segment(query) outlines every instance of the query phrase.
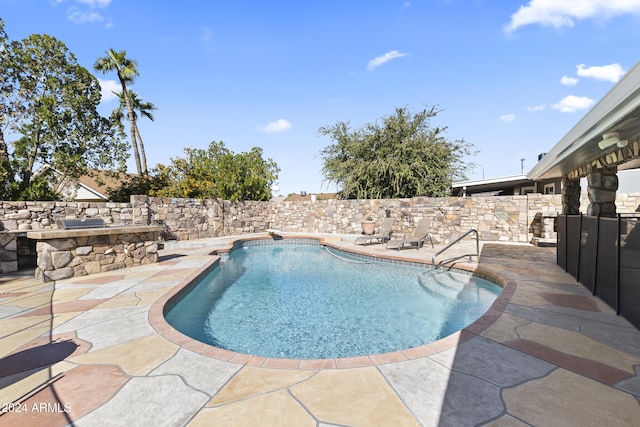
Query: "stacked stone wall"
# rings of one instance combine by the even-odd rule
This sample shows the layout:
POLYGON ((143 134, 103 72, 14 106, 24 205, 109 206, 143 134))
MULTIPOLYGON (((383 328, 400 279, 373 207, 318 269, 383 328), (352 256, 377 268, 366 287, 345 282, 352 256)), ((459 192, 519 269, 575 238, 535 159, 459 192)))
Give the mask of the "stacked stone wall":
MULTIPOLYGON (((395 218, 394 233, 410 234, 418 220, 424 217, 432 218, 432 233, 437 240, 446 244, 473 228, 478 230, 483 240, 496 241, 530 242, 535 237, 555 237, 549 235, 557 213, 562 212, 562 195, 535 194, 517 196, 479 197, 460 198, 456 197, 436 198, 417 197, 411 199, 329 200, 283 202, 266 202, 246 201, 235 203, 219 200, 169 199, 147 198, 150 223, 160 223, 166 226, 167 237, 185 240, 260 232, 271 229, 287 232, 310 233, 360 234, 362 220, 371 217, 379 223, 388 215, 395 218)), ((640 202, 640 193, 617 194, 618 212, 637 212, 640 202)), ((581 206, 581 211, 586 213, 588 197, 585 192, 583 198, 587 202, 581 206)))
POLYGON ((18 271, 18 254, 19 256, 17 241, 18 233, 6 232, 0 232, 0 273, 7 272, 18 271))
MULTIPOLYGON (((28 231, 55 229, 56 219, 102 218, 108 226, 161 224, 165 230, 162 234, 163 239, 189 240, 257 232, 273 229, 289 232, 312 233, 361 234, 361 221, 372 216, 379 224, 387 214, 396 219, 394 233, 410 234, 417 221, 425 216, 431 218, 432 233, 438 241, 445 244, 472 229, 477 229, 482 239, 488 241, 530 242, 534 237, 549 233, 556 213, 562 212, 562 196, 537 194, 519 196, 426 198, 369 200, 329 200, 282 202, 262 202, 248 201, 233 203, 228 201, 132 196, 131 203, 35 202, 0 202, 0 272, 16 271, 16 237, 28 231)), ((640 210, 640 193, 616 194, 617 213, 636 212, 640 210)), ((588 196, 583 188, 580 211, 585 213, 589 204, 588 196)))
POLYGON ((531 222, 536 218, 533 209, 551 209, 559 203, 560 197, 556 196, 551 204, 542 198, 537 199, 533 207, 529 207, 529 196, 505 196, 486 198, 427 198, 368 200, 320 200, 316 201, 272 203, 266 202, 247 202, 232 206, 225 221, 225 235, 248 233, 270 229, 276 229, 284 232, 354 234, 361 234, 361 221, 370 217, 380 223, 384 217, 389 216, 396 219, 393 231, 399 234, 411 234, 417 221, 423 218, 431 218, 431 233, 438 242, 447 243, 472 229, 477 229, 483 240, 529 242, 532 234, 531 222))
POLYGON ((147 232, 143 233, 132 233, 105 235, 82 236, 38 241, 37 246, 38 257, 35 277, 42 281, 52 281, 125 268, 157 262, 158 258, 158 249, 157 232, 147 232))
POLYGON ((70 219, 103 218, 106 224, 111 226, 130 225, 134 222, 133 207, 131 203, 121 203, 101 202, 97 203, 81 202, 41 202, 37 201, 17 202, 0 201, 0 231, 35 231, 53 229, 57 228, 55 222, 59 219, 70 219))
MULTIPOLYGON (((629 213, 640 212, 640 193, 616 193, 615 197, 616 213, 629 213)), ((586 214, 588 207, 590 203, 589 197, 586 191, 583 191, 582 193, 580 209, 581 212, 586 214)))
POLYGON ((220 200, 209 200, 174 198, 164 198, 140 196, 133 196, 134 213, 136 218, 142 223, 151 224, 162 224, 165 228, 164 239, 169 240, 190 240, 222 236, 222 214, 224 202, 220 200))

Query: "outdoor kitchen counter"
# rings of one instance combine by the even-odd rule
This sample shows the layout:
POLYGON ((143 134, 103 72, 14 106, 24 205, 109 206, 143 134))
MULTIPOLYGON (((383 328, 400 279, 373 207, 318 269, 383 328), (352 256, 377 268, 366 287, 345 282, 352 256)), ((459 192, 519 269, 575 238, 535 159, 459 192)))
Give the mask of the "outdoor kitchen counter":
POLYGON ((155 225, 134 225, 132 226, 101 227, 31 231, 27 231, 27 238, 36 241, 37 263, 35 274, 36 278, 42 281, 53 281, 131 267, 143 264, 155 263, 158 259, 158 248, 159 236, 164 227, 155 225))
POLYGON ((41 230, 35 231, 27 231, 26 234, 27 238, 37 240, 60 239, 75 237, 105 235, 130 234, 152 232, 159 232, 163 230, 163 226, 147 225, 132 225, 130 226, 103 227, 97 228, 69 229, 41 230))

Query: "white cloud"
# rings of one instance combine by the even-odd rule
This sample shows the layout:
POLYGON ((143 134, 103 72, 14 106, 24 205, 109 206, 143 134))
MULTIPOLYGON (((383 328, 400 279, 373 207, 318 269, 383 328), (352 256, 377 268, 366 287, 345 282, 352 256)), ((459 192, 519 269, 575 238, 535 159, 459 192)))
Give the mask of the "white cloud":
POLYGON ((98 79, 101 87, 101 102, 107 102, 119 98, 113 92, 121 92, 122 88, 120 83, 113 80, 106 80, 98 79))
POLYGON ((573 86, 577 84, 579 80, 578 78, 573 77, 563 76, 560 81, 562 85, 569 86, 573 86))
POLYGON ((581 97, 570 95, 560 100, 557 104, 552 105, 552 108, 561 112, 573 112, 589 108, 595 101, 587 97, 581 97))
POLYGON ((100 22, 105 19, 98 13, 91 12, 89 13, 76 10, 70 10, 68 15, 68 19, 77 24, 81 24, 93 22, 100 22))
POLYGON ((540 104, 542 105, 539 105, 531 107, 527 107, 527 110, 531 112, 535 112, 542 111, 546 108, 546 105, 544 104, 540 104))
POLYGON ((594 66, 586 68, 584 64, 577 65, 577 72, 578 76, 585 77, 593 78, 598 80, 602 80, 609 81, 614 83, 619 81, 620 79, 626 72, 619 63, 609 64, 611 65, 599 66, 594 66))
POLYGON ((573 27, 575 20, 579 20, 593 18, 604 19, 626 14, 633 14, 640 15, 640 0, 530 0, 528 4, 522 6, 511 17, 511 21, 505 27, 505 31, 512 32, 520 27, 532 24, 538 24, 558 28, 566 26, 573 27))
MULTIPOLYGON (((69 20, 77 24, 93 23, 98 22, 105 22, 105 28, 109 29, 113 27, 113 23, 111 19, 105 19, 104 16, 99 13, 93 11, 95 8, 107 8, 110 4, 112 0, 74 0, 76 4, 85 5, 77 7, 73 6, 68 9, 67 16, 69 20), (86 11, 86 9, 91 9, 92 11, 86 11)), ((62 0, 56 0, 57 3, 62 3, 62 0)))
POLYGON ((393 59, 402 57, 407 56, 407 53, 402 53, 397 50, 393 50, 375 58, 369 62, 367 69, 369 72, 376 68, 393 59))
POLYGON ((507 123, 512 122, 515 120, 515 115, 513 114, 506 114, 508 115, 504 115, 500 116, 500 120, 507 123))
POLYGON ((84 4, 88 5, 93 8, 98 7, 108 7, 111 2, 111 0, 74 0, 78 3, 84 4))
POLYGON ((265 126, 259 129, 264 132, 268 133, 272 133, 281 132, 290 129, 292 126, 290 122, 284 119, 280 119, 269 123, 265 126))

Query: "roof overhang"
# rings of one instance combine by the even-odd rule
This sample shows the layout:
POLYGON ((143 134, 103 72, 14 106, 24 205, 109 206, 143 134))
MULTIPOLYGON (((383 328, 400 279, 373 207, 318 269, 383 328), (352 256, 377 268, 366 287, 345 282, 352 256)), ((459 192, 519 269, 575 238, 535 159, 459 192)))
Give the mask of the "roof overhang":
POLYGON ((486 179, 455 182, 451 185, 453 189, 460 188, 465 188, 468 190, 472 190, 475 192, 487 192, 503 190, 507 187, 513 187, 532 183, 531 182, 527 175, 518 175, 486 179))
POLYGON ((615 145, 603 150, 597 144, 603 140, 603 134, 618 132, 621 140, 627 140, 632 151, 634 144, 637 150, 640 134, 640 63, 638 63, 536 164, 528 174, 529 179, 536 180, 564 177, 579 170, 578 175, 584 175, 584 167, 597 162, 609 164, 616 164, 620 170, 640 168, 640 158, 637 153, 633 155, 628 155, 627 150, 623 153, 620 148, 615 145), (619 159, 622 154, 622 163, 619 159), (609 159, 604 161, 608 155, 609 159))
POLYGON ((86 191, 93 195, 98 199, 106 201, 110 200, 109 199, 109 197, 83 183, 79 182, 78 181, 78 186, 82 188, 86 191))

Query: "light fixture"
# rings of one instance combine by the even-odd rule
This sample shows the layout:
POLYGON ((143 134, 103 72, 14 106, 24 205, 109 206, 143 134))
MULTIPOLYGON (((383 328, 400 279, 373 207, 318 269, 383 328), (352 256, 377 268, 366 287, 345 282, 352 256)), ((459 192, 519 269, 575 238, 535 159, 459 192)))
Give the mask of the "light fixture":
POLYGON ((628 145, 628 140, 620 140, 618 132, 613 132, 603 135, 603 140, 598 143, 599 148, 603 150, 611 147, 615 145, 620 148, 624 147, 628 145))

